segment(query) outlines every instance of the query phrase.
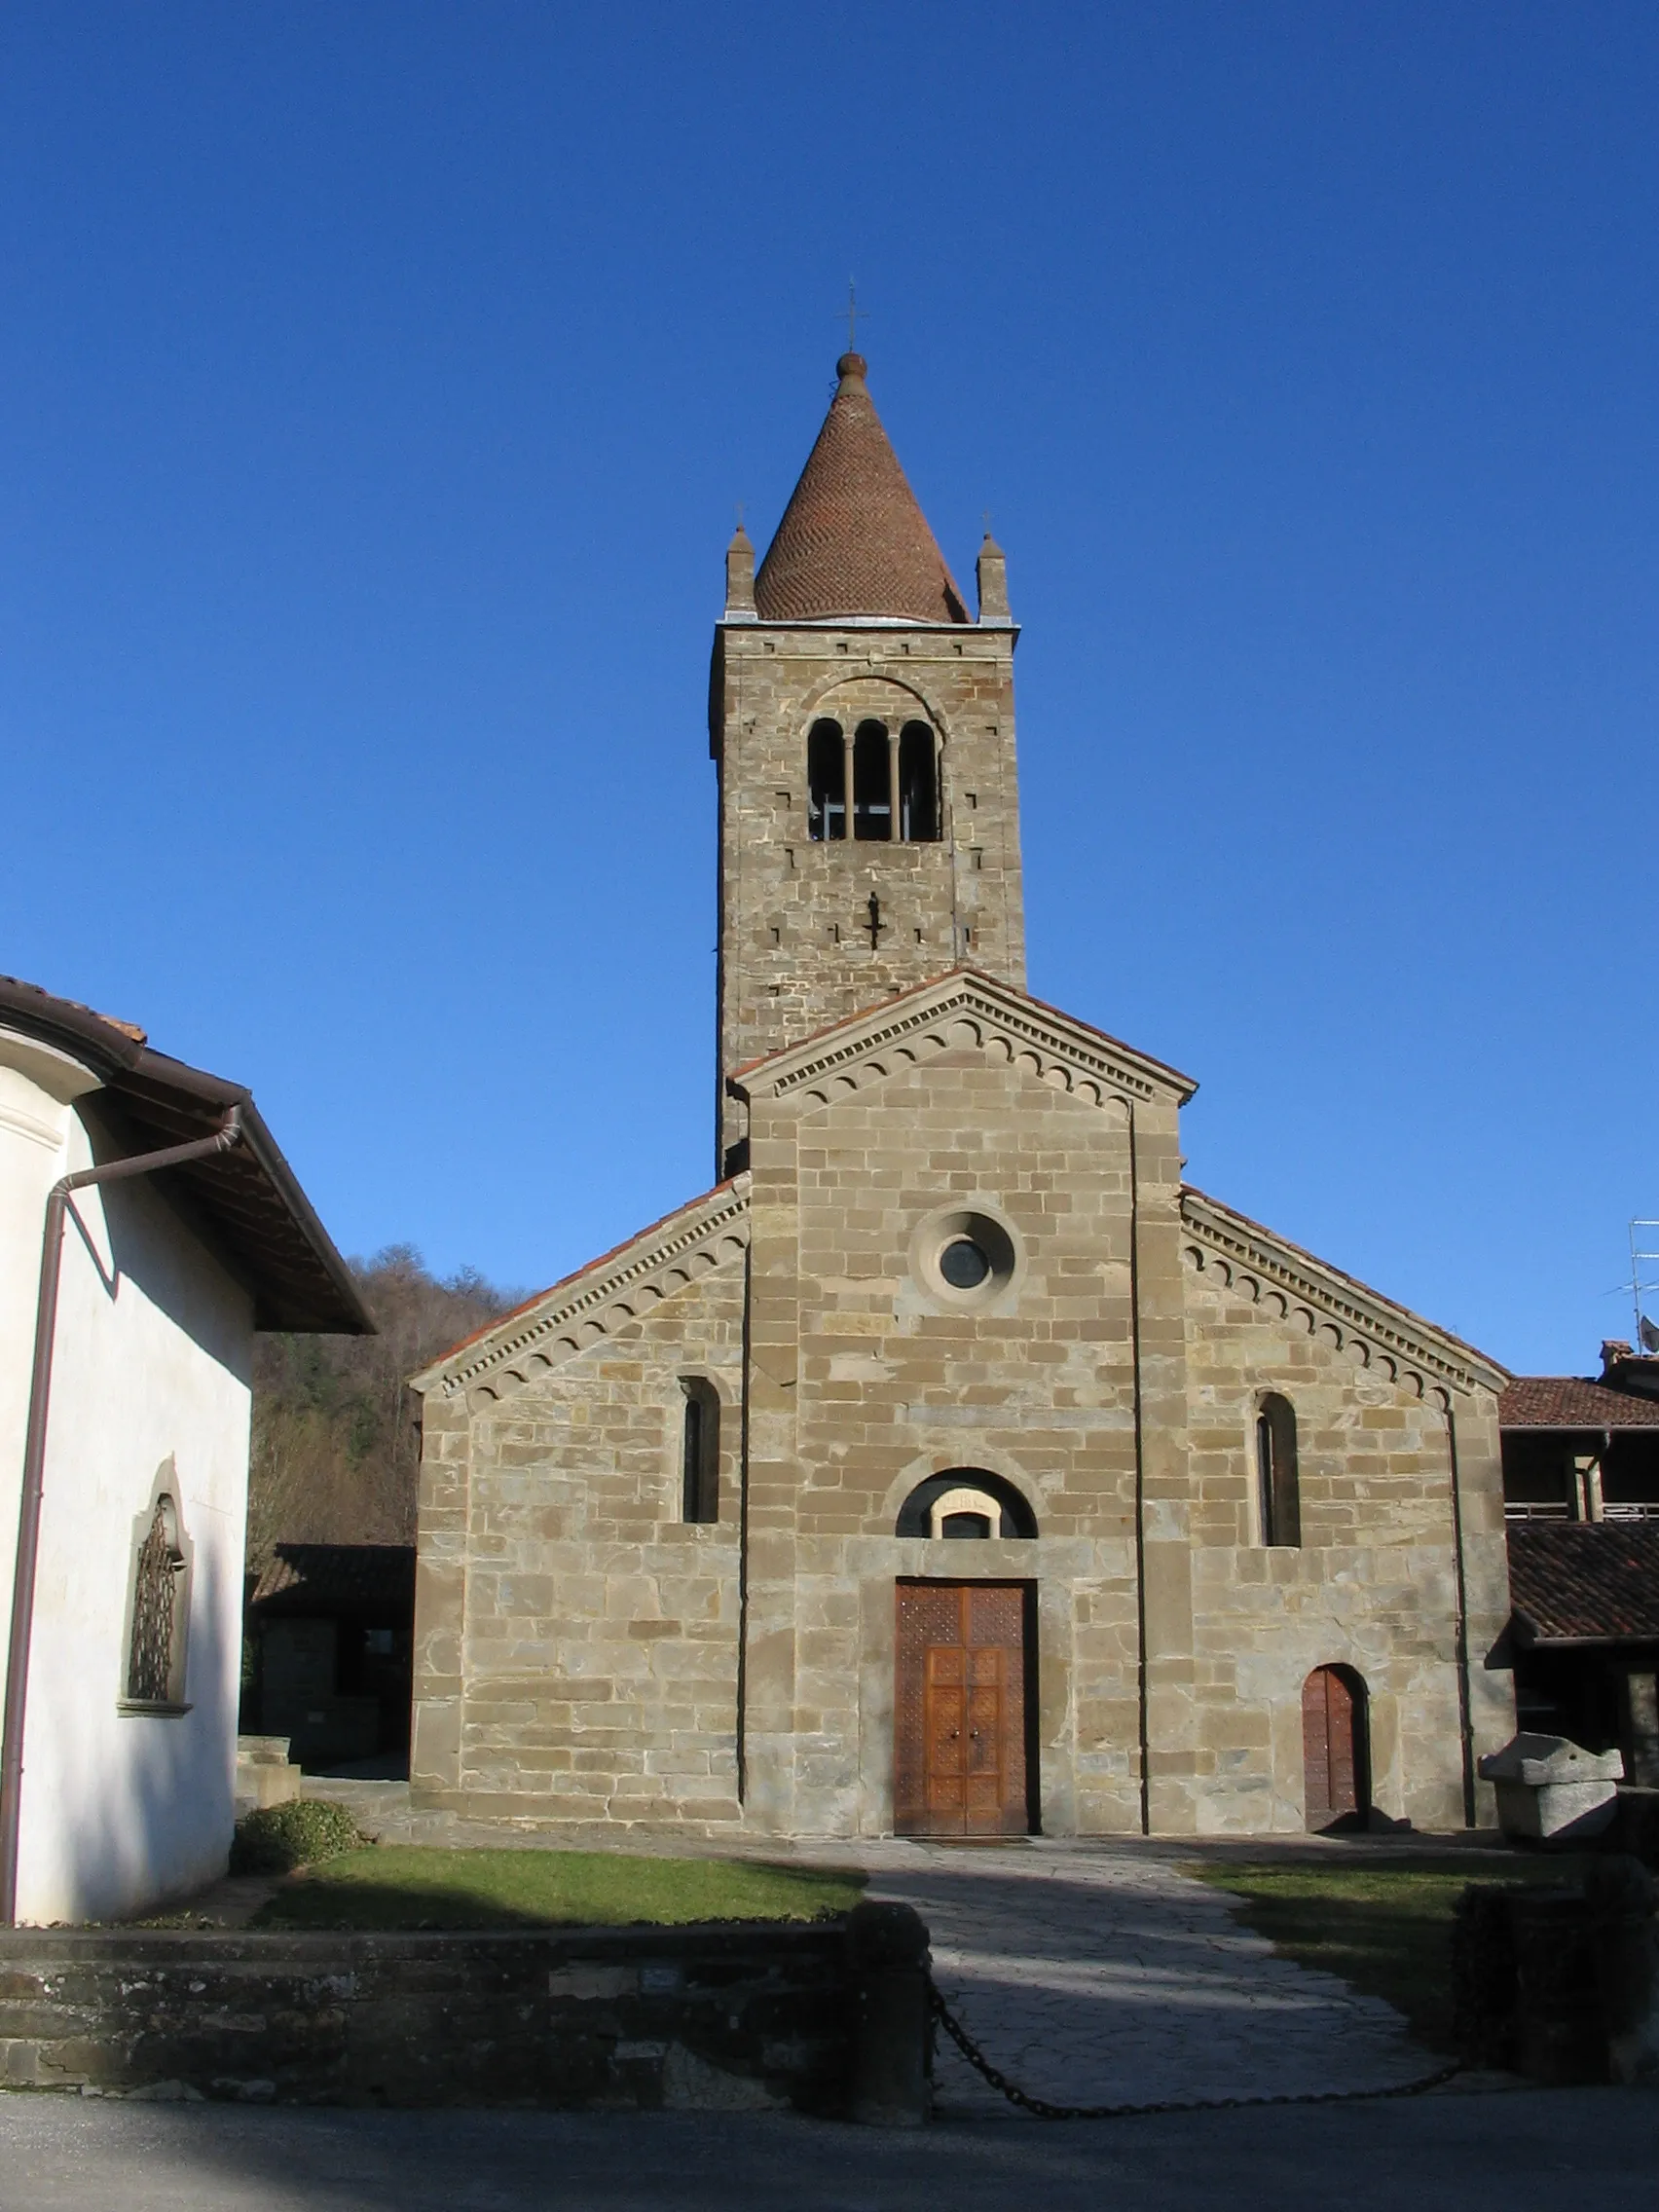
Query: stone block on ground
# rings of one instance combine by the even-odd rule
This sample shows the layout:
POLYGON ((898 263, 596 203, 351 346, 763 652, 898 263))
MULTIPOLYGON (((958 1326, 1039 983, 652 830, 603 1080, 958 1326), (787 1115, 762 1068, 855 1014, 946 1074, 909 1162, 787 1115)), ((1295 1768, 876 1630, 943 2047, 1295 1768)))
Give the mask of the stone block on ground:
POLYGON ((1613 1822, 1623 1763, 1620 1751, 1592 1752, 1563 1737, 1522 1732, 1500 1751, 1479 1760, 1480 1776, 1494 1785, 1500 1828, 1507 1838, 1524 1841, 1580 1841, 1601 1832, 1613 1822))

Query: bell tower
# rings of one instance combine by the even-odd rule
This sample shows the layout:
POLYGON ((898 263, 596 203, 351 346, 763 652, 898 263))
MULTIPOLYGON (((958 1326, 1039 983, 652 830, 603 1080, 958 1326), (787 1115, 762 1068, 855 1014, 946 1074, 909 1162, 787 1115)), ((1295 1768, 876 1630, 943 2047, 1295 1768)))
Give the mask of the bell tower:
POLYGON ((977 561, 978 619, 971 619, 869 398, 865 359, 852 351, 840 357, 832 404, 757 573, 752 544, 740 527, 726 553, 726 607, 715 634, 709 729, 719 784, 717 1172, 741 1166, 744 1130, 723 1080, 729 1071, 957 966, 974 967, 1024 988, 1025 973, 1012 663, 1018 631, 1009 615, 1004 555, 987 534, 977 561))

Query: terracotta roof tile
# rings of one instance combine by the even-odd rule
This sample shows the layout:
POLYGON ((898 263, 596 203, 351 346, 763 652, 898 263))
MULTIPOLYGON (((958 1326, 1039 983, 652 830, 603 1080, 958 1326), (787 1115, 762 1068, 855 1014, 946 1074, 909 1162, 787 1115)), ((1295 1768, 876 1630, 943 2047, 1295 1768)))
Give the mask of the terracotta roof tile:
POLYGON ((907 617, 933 623, 966 623, 965 605, 869 398, 863 356, 848 352, 836 363, 840 384, 755 582, 756 608, 762 621, 813 620, 854 615, 907 617))
POLYGON ((1590 1379, 1571 1377, 1518 1377, 1504 1389, 1499 1400, 1500 1427, 1511 1428, 1585 1429, 1659 1427, 1659 1400, 1612 1388, 1590 1379))
POLYGON ((1659 1641, 1659 1523, 1556 1523, 1515 1522, 1507 1530, 1512 1606, 1522 1628, 1533 1641, 1659 1641))
POLYGON ((0 976, 0 986, 5 986, 9 994, 15 994, 25 1003, 38 1002, 43 1014, 50 1014, 54 1010, 84 1016, 113 1030, 130 1042, 143 1047, 147 1042, 147 1032, 137 1025, 102 1013, 80 1002, 58 997, 24 979, 0 976))

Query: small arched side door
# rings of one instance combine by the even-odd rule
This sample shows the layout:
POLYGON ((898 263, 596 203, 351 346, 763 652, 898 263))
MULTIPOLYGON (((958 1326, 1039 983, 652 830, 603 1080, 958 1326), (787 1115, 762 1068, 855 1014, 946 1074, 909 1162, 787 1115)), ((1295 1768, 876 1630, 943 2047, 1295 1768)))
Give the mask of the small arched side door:
POLYGON ((1365 1827, 1370 1809, 1370 1784, 1365 1681, 1353 1669, 1341 1665, 1322 1665, 1309 1672, 1302 1690, 1306 1825, 1310 1832, 1365 1827))

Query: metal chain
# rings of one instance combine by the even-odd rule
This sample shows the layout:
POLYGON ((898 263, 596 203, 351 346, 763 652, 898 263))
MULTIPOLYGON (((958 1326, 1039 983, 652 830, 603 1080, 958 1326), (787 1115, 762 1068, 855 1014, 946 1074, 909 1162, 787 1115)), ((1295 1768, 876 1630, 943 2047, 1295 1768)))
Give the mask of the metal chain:
POLYGON ((949 2009, 936 1984, 929 1978, 930 2009, 968 2062, 995 2089, 1014 2105, 1043 2120, 1097 2120, 1276 2106, 1328 2104, 1417 2096, 1443 2085, 1463 2070, 1459 2061, 1408 2083, 1379 2089, 1358 2089, 1088 2106, 1059 2104, 1032 2095, 1010 2081, 983 2053, 949 2009))

